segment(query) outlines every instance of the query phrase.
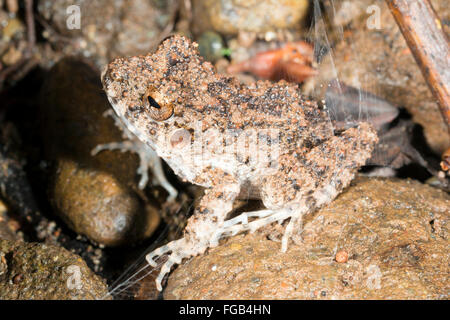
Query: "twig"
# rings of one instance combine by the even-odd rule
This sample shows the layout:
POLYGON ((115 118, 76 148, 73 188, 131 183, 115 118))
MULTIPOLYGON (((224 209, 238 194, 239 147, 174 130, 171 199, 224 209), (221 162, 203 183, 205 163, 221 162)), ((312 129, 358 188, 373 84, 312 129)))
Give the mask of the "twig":
POLYGON ((28 55, 31 55, 32 52, 36 42, 35 25, 34 21, 33 8, 33 0, 25 0, 26 14, 27 33, 28 41, 28 55))
POLYGON ((12 65, 6 68, 1 70, 0 75, 0 91, 2 91, 4 83, 8 76, 12 74, 18 70, 23 66, 26 61, 25 57, 19 60, 19 61, 12 65))
POLYGON ((192 5, 191 0, 184 0, 184 6, 186 11, 186 15, 189 23, 190 25, 192 21, 192 5))
POLYGON ((71 43, 73 40, 71 38, 63 36, 56 31, 55 32, 54 28, 41 17, 39 15, 35 17, 37 20, 48 33, 49 35, 49 39, 50 41, 54 40, 54 42, 58 42, 71 43))
POLYGON ((389 7, 411 51, 422 72, 423 75, 430 89, 437 100, 441 112, 450 132, 450 50, 447 37, 442 29, 442 24, 432 7, 429 0, 386 0, 389 7))
POLYGON ((171 17, 169 22, 168 23, 155 40, 151 42, 149 47, 153 48, 154 47, 160 44, 164 39, 170 35, 173 30, 175 25, 176 15, 176 14, 179 9, 179 3, 180 2, 176 1, 176 5, 174 5, 170 13, 171 17))

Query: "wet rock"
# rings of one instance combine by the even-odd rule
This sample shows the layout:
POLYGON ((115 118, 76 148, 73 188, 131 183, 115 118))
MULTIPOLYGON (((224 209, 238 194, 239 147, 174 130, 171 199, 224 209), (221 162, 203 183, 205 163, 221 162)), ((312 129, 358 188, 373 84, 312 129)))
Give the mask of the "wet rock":
MULTIPOLYGON (((344 26, 343 38, 333 51, 334 55, 325 57, 319 68, 319 76, 309 81, 305 86, 305 91, 314 95, 319 99, 323 99, 327 84, 337 75, 339 79, 348 85, 368 91, 382 98, 399 107, 405 107, 412 115, 415 122, 423 126, 426 139, 430 146, 436 153, 440 154, 450 146, 450 137, 437 105, 398 27, 384 0, 368 1, 358 1, 358 5, 345 1, 338 4, 334 21, 336 30, 344 26), (375 25, 377 12, 380 13, 379 25, 375 25), (379 10, 366 12, 369 7, 379 10), (346 7, 352 6, 352 11, 346 7)), ((450 17, 450 8, 445 0, 433 0, 432 3, 442 21, 448 21, 450 17)), ((444 27, 448 34, 450 29, 444 27)), ((334 11, 330 10, 331 16, 334 11)), ((335 40, 340 40, 337 36, 335 40)))
POLYGON ((236 35, 239 31, 250 32, 264 33, 281 29, 299 28, 301 22, 307 11, 308 5, 308 1, 304 0, 262 0, 225 0, 221 1, 209 0, 194 0, 192 4, 194 20, 193 31, 198 34, 210 30, 214 30, 224 35, 236 35))
POLYGON ((240 235, 177 268, 170 277, 164 294, 166 299, 449 299, 449 281, 448 228, 450 196, 444 192, 411 180, 357 178, 352 185, 331 204, 306 218, 302 235, 303 240, 297 244, 291 243, 286 254, 280 252, 281 243, 267 239, 279 239, 284 229, 277 224, 254 234, 240 235))
POLYGON ((0 240, 0 299, 46 299, 66 300, 71 299, 101 299, 107 296, 107 287, 105 282, 91 271, 80 257, 60 247, 36 243, 29 243, 0 240))
POLYGON ((96 62, 97 66, 101 66, 117 56, 142 54, 152 50, 158 44, 163 33, 167 33, 166 27, 170 24, 176 9, 176 2, 172 0, 163 2, 159 1, 135 0, 116 0, 78 1, 76 5, 70 0, 45 0, 39 2, 38 7, 39 12, 49 26, 44 34, 52 42, 60 45, 67 55, 74 55, 79 54, 92 59, 96 62), (81 18, 77 21, 78 13, 81 18), (75 25, 79 20, 79 26, 75 25))
MULTIPOLYGON (((33 162, 32 157, 29 157, 30 153, 26 148, 26 144, 16 127, 12 122, 2 122, 0 125, 0 239, 34 241, 50 243, 56 243, 62 229, 57 227, 55 222, 50 220, 40 212, 36 199, 39 195, 35 195, 36 189, 32 187, 32 182, 28 175, 31 170, 25 171, 25 165, 31 167, 30 162, 33 162)), ((42 186, 39 182, 33 186, 42 186)))
POLYGON ((220 59, 224 57, 224 43, 220 35, 216 33, 211 31, 207 31, 201 35, 197 41, 199 46, 199 51, 202 56, 207 60, 211 62, 215 62, 220 59))
POLYGON ((110 246, 130 243, 150 236, 159 224, 159 216, 156 208, 142 199, 138 194, 136 170, 139 164, 135 154, 112 151, 104 151, 93 157, 90 152, 99 144, 122 141, 121 132, 115 125, 111 117, 105 117, 104 112, 110 108, 99 81, 99 74, 81 61, 64 59, 51 70, 42 90, 41 100, 42 134, 47 158, 54 163, 50 179, 49 194, 53 206, 62 219, 76 232, 86 236, 96 242, 110 246))

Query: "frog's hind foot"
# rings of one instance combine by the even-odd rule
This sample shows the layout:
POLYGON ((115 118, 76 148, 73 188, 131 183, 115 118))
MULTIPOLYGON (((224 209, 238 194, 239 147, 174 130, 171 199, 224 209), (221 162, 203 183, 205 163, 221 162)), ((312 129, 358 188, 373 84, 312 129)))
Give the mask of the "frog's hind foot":
POLYGON ((167 254, 168 254, 168 259, 163 263, 159 274, 156 280, 156 285, 158 290, 162 292, 162 286, 161 284, 166 274, 169 274, 171 269, 173 265, 180 264, 184 258, 188 258, 195 255, 189 248, 188 244, 184 237, 180 239, 173 241, 153 251, 146 255, 146 259, 149 264, 153 267, 157 267, 158 265, 157 259, 167 254))
POLYGON ((280 208, 282 209, 265 210, 243 213, 236 217, 225 221, 220 229, 216 232, 215 237, 216 241, 224 237, 233 236, 241 232, 248 231, 252 233, 264 226, 276 222, 281 223, 287 219, 290 218, 290 219, 282 239, 282 252, 286 252, 289 239, 290 239, 294 232, 296 226, 297 226, 301 223, 302 217, 306 210, 302 210, 301 208, 280 208), (255 219, 253 220, 249 222, 249 219, 255 219))

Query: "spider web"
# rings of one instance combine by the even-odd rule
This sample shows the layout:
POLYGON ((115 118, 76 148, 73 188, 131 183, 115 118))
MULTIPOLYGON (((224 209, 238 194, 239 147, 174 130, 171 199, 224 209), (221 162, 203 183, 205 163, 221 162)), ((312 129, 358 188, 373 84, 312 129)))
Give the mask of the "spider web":
MULTIPOLYGON (((164 263, 166 259, 164 257, 159 259, 157 267, 153 267, 149 265, 145 258, 147 254, 164 244, 173 240, 181 238, 183 229, 181 227, 177 227, 172 233, 168 225, 165 225, 151 246, 146 250, 133 262, 128 266, 125 270, 109 287, 109 293, 103 298, 106 299, 131 300, 135 299, 144 300, 158 299, 163 298, 161 294, 156 288, 155 280, 159 273, 159 269, 164 263)), ((189 207, 181 206, 182 210, 186 210, 186 215, 187 217, 192 210, 193 206, 193 199, 189 199, 190 203, 189 207)))

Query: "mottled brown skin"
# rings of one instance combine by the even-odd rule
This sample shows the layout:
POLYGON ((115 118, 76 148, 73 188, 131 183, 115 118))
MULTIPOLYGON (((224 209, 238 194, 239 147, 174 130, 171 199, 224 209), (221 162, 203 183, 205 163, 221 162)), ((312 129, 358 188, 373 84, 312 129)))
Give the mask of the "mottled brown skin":
POLYGON ((211 64, 204 61, 199 55, 196 44, 180 36, 173 36, 162 43, 154 55, 115 59, 104 71, 102 79, 106 93, 117 114, 124 120, 130 130, 151 147, 184 179, 208 188, 193 216, 189 220, 184 237, 151 253, 147 259, 154 265, 153 257, 171 251, 171 255, 160 273, 159 283, 174 263, 180 263, 183 258, 203 253, 208 247, 217 245, 221 236, 245 230, 254 230, 268 223, 290 219, 283 242, 283 252, 287 246, 287 241, 303 215, 330 201, 349 184, 358 168, 368 159, 377 140, 375 131, 366 123, 336 134, 325 110, 301 95, 297 85, 282 81, 277 83, 259 81, 251 85, 241 84, 234 78, 216 74, 211 64), (278 149, 278 155, 271 154, 269 162, 248 161, 252 154, 245 150, 252 146, 254 141, 246 141, 246 148, 240 148, 234 140, 229 143, 237 148, 233 155, 218 152, 207 147, 232 136, 236 138, 252 129, 259 133, 270 128, 271 133, 258 136, 258 152, 262 152, 264 146, 278 149), (269 210, 258 214, 244 214, 232 220, 225 221, 234 201, 240 195, 250 195, 260 198, 269 210), (201 149, 202 163, 189 156, 190 148, 195 142, 209 142, 201 149), (249 223, 248 218, 259 218, 249 223))

